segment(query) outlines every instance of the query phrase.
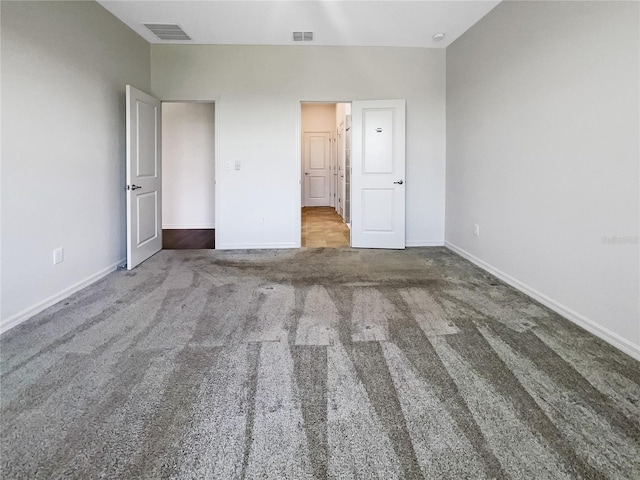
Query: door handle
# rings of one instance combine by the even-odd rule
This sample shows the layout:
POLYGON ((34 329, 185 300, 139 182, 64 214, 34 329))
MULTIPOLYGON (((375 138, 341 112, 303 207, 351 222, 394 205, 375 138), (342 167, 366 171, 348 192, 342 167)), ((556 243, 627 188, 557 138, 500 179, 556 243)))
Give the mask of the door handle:
POLYGON ((405 182, 401 179, 392 183, 401 185, 405 182))
POLYGON ((127 189, 128 190, 135 190, 143 188, 144 187, 138 186, 134 184, 134 185, 129 186, 128 184, 127 189))
POLYGON ((306 172, 303 174, 308 175, 309 175, 309 172, 306 172))

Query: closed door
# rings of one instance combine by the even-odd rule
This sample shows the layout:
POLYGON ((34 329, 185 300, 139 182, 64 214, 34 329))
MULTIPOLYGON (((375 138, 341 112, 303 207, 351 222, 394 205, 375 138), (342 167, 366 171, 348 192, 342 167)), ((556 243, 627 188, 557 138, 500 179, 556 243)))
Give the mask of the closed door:
POLYGON ((331 206, 331 132, 304 132, 303 137, 303 170, 304 192, 304 206, 331 206))
POLYGON ((351 197, 352 247, 405 249, 405 100, 384 100, 382 101, 358 101, 352 103, 352 156, 351 197))
POLYGON ((127 157, 126 163, 127 237, 127 268, 130 270, 157 252, 162 249, 161 204, 161 104, 159 100, 128 85, 126 89, 127 157))

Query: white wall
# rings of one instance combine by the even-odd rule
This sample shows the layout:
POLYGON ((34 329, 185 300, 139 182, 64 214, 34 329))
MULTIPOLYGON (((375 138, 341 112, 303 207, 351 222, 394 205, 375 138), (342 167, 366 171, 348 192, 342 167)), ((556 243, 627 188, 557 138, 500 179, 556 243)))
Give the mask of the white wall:
POLYGON ((217 191, 218 206, 216 224, 218 248, 294 247, 300 244, 299 182, 300 130, 300 101, 347 101, 359 99, 405 98, 407 103, 407 240, 409 245, 443 244, 444 238, 445 110, 445 54, 443 50, 407 48, 327 47, 187 46, 151 45, 152 92, 161 99, 182 100, 217 100, 219 137, 217 191), (241 171, 227 170, 224 163, 241 161, 241 171))
POLYGON ((498 273, 578 323, 640 359, 639 200, 639 4, 635 2, 532 2, 503 2, 447 49, 447 176, 446 239, 448 244, 498 273), (480 237, 473 236, 473 224, 480 224, 480 237))
POLYGON ((144 90, 150 90, 149 45, 95 2, 2 2, 1 6, 2 64, 2 164, 1 189, 2 257, 1 328, 6 329, 89 282, 112 270, 125 255, 125 195, 124 191, 125 127, 125 84, 129 83, 144 90), (64 263, 54 266, 52 262, 52 250, 64 246, 64 263))
POLYGON ((215 228, 215 106, 211 103, 181 102, 165 102, 162 106, 162 194, 163 208, 162 217, 163 229, 192 229, 215 228))

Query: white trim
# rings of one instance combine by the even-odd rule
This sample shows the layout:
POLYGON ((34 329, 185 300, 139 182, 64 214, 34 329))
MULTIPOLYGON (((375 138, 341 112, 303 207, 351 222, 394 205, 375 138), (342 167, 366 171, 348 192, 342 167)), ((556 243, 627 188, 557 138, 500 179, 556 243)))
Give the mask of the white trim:
POLYGON ((513 287, 531 297, 552 310, 625 353, 639 361, 640 359, 640 345, 636 345, 614 332, 604 327, 542 293, 487 263, 468 252, 454 245, 449 242, 445 241, 445 247, 465 258, 513 287))
MULTIPOLYGON (((216 219, 218 214, 217 207, 218 203, 217 194, 217 184, 218 172, 217 168, 219 152, 218 143, 218 136, 219 138, 218 129, 219 124, 218 120, 219 98, 214 99, 184 100, 161 100, 161 104, 168 103, 183 103, 214 105, 214 171, 214 214, 216 219)), ((162 223, 162 229, 215 229, 215 223, 205 224, 166 224, 162 223)))
POLYGON ((164 229, 215 229, 215 224, 163 224, 162 227, 164 229))
POLYGON ((441 247, 445 245, 443 241, 431 241, 422 240, 418 241, 405 241, 405 246, 408 247, 441 247))
POLYGON ((117 262, 112 264, 90 276, 55 294, 13 315, 0 323, 0 334, 4 333, 7 331, 62 300, 103 278, 117 269, 118 265, 126 264, 127 259, 123 258, 117 262))
POLYGON ((295 135, 295 145, 296 159, 297 157, 295 172, 297 185, 296 192, 296 200, 293 214, 295 219, 294 224, 294 237, 296 240, 296 248, 301 248, 302 244, 302 225, 301 210, 304 206, 303 196, 302 167, 302 108, 303 100, 297 99, 296 102, 296 121, 294 133, 295 135))
MULTIPOLYGON (((214 105, 214 172, 215 177, 214 186, 214 209, 215 221, 221 223, 220 218, 220 189, 218 186, 218 181, 222 170, 220 156, 220 146, 221 142, 220 131, 220 121, 221 97, 217 96, 212 98, 199 98, 195 97, 178 99, 160 99, 162 103, 205 103, 214 105)), ((214 248, 217 248, 219 229, 216 229, 215 236, 214 248)), ((215 226, 207 227, 200 227, 190 226, 188 227, 172 227, 175 228, 215 228, 215 226)), ((173 228, 171 227, 163 227, 164 228, 173 228)))
MULTIPOLYGON (((294 246, 270 247, 265 248, 302 248, 302 229, 301 210, 304 206, 303 197, 302 166, 303 159, 302 150, 302 105, 318 103, 330 104, 347 103, 351 104, 354 100, 337 100, 325 99, 305 100, 299 97, 296 101, 295 145, 297 158, 296 167, 296 181, 298 182, 297 193, 297 198, 294 204, 295 211, 293 212, 295 216, 294 229, 294 238, 297 238, 294 246)), ((235 248, 233 247, 218 247, 221 248, 235 248)), ((252 247, 239 247, 242 248, 254 248, 252 247)), ((217 199, 215 204, 218 205, 217 199)))
MULTIPOLYGON (((215 222, 220 222, 220 214, 221 210, 220 205, 220 197, 221 199, 219 183, 222 162, 220 154, 220 146, 221 142, 220 129, 220 113, 222 102, 220 97, 216 97, 214 101, 214 184, 214 218, 215 222)), ((215 229, 214 236, 214 248, 216 248, 216 244, 218 243, 219 229, 215 229)))
POLYGON ((247 249, 289 249, 300 248, 295 242, 284 242, 282 243, 260 244, 253 243, 241 244, 243 243, 224 244, 217 246, 216 245, 216 249, 222 250, 247 249))

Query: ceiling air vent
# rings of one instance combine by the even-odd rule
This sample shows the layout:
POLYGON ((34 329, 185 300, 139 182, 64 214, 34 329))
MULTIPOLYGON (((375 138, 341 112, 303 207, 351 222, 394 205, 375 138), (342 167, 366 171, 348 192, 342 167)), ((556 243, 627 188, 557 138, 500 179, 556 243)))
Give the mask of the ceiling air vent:
POLYGON ((192 40, 182 29, 179 25, 175 24, 168 24, 147 23, 142 24, 149 29, 153 33, 161 40, 192 40))
POLYGON ((313 41, 314 36, 314 32, 293 32, 293 40, 297 42, 304 41, 313 41))

